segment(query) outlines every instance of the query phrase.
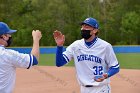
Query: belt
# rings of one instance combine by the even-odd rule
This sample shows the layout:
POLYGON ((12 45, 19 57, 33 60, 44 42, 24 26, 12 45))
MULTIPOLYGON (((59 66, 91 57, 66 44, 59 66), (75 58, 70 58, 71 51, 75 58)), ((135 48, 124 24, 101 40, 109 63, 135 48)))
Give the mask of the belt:
POLYGON ((83 87, 93 87, 93 85, 86 85, 83 87))

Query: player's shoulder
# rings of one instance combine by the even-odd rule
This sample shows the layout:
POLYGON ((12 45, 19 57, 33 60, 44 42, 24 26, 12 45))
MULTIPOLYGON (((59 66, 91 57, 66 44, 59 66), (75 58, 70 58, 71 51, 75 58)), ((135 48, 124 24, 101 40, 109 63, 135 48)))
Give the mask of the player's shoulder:
POLYGON ((18 51, 11 49, 7 48, 9 49, 4 49, 4 53, 11 55, 11 54, 14 55, 18 55, 20 53, 18 51))
POLYGON ((4 48, 0 48, 0 53, 1 51, 0 55, 4 57, 8 57, 14 55, 18 55, 18 52, 14 50, 10 49, 7 49, 3 47, 4 48))

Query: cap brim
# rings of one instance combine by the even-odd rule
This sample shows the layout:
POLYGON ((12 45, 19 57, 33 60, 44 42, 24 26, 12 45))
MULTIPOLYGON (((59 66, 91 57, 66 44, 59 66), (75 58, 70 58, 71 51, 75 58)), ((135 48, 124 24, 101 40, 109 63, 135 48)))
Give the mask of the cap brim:
POLYGON ((84 22, 81 22, 80 25, 81 25, 85 24, 90 26, 93 27, 89 24, 84 22))
POLYGON ((79 24, 82 26, 84 24, 88 25, 96 29, 99 29, 95 27, 88 23, 82 22, 79 24))
POLYGON ((18 30, 10 30, 6 33, 9 34, 11 34, 16 32, 18 30))

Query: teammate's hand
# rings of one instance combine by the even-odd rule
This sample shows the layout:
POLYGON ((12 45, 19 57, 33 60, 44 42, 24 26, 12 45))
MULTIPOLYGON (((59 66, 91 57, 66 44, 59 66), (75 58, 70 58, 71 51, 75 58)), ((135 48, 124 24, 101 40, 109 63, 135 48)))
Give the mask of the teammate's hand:
POLYGON ((40 31, 38 30, 33 30, 32 32, 33 40, 35 41, 39 41, 41 39, 42 35, 40 31))
POLYGON ((63 46, 63 45, 65 41, 65 37, 61 32, 56 30, 56 32, 55 30, 53 34, 54 36, 55 41, 57 45, 58 46, 63 46))
POLYGON ((95 77, 94 80, 98 82, 102 82, 104 79, 108 78, 108 74, 107 73, 103 74, 103 75, 99 77, 95 77))

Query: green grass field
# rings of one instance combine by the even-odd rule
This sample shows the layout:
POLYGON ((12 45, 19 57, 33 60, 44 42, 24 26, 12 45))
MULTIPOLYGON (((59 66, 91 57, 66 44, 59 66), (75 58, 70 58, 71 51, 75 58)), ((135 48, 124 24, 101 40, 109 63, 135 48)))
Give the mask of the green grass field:
MULTIPOLYGON (((116 54, 118 60, 120 64, 120 67, 126 69, 140 69, 140 53, 118 53, 120 54, 116 54)), ((41 65, 46 66, 44 65, 51 66, 55 66, 55 54, 41 54, 40 59, 39 65, 41 65)), ((66 66, 73 66, 74 64, 74 62, 72 61, 66 66)))
POLYGON ((116 54, 118 60, 120 64, 121 69, 122 68, 131 69, 140 69, 140 53, 118 53, 120 54, 116 54))

